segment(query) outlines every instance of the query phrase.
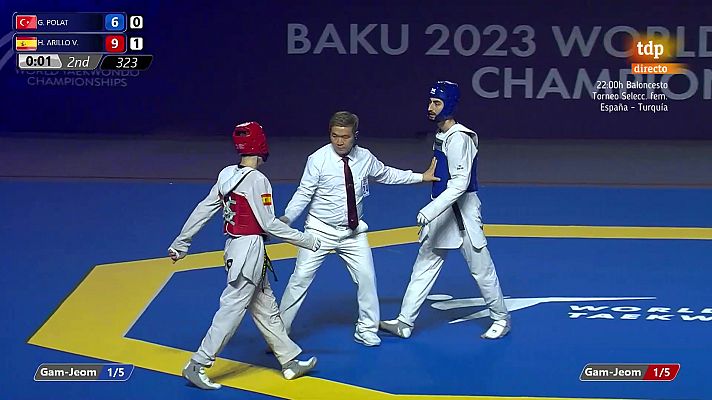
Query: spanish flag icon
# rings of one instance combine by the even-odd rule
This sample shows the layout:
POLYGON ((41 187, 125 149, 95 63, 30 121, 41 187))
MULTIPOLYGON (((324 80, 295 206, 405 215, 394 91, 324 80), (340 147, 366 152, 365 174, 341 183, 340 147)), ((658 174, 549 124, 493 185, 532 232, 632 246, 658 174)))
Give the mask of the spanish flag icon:
POLYGON ((16 51, 37 51, 37 37, 21 37, 17 36, 16 39, 16 51))

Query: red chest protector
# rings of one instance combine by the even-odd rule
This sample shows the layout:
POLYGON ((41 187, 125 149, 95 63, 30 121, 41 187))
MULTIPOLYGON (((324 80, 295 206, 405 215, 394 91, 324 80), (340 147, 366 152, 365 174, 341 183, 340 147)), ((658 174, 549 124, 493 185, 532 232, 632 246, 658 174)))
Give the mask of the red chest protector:
POLYGON ((224 223, 223 228, 225 233, 231 236, 260 235, 265 235, 266 233, 261 227, 251 209, 246 197, 231 192, 223 198, 223 213, 224 223))
POLYGON ((266 233, 259 224, 250 206, 246 197, 233 193, 251 171, 247 171, 233 188, 230 192, 222 197, 223 205, 223 217, 224 221, 223 228, 225 234, 235 237, 249 235, 266 235, 266 233))

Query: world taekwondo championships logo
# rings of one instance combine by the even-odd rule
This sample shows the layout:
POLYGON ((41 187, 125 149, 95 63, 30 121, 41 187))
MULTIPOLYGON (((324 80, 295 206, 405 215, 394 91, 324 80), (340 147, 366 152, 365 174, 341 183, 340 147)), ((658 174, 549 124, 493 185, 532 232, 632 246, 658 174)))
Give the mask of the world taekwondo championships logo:
MULTIPOLYGON (((686 307, 666 307, 658 306, 642 307, 638 306, 601 304, 606 301, 643 301, 656 300, 656 297, 545 297, 517 298, 505 297, 504 302, 510 312, 524 309, 545 303, 570 303, 568 315, 569 319, 627 320, 668 321, 694 321, 707 322, 712 321, 712 308, 693 309, 686 307), (585 304, 591 302, 594 304, 585 304)), ((466 298, 456 299, 449 295, 443 294, 436 294, 427 296, 428 300, 435 301, 430 306, 441 311, 485 306, 484 298, 466 298)), ((489 310, 485 308, 478 311, 450 321, 451 324, 489 317, 489 310)))

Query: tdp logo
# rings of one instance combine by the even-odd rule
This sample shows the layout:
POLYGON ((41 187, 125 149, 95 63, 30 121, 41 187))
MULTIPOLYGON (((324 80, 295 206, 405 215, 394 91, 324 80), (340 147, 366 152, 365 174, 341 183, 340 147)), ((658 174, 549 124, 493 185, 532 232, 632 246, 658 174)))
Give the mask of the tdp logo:
POLYGON ((651 40, 644 44, 639 41, 636 46, 637 47, 638 55, 643 56, 653 56, 653 59, 659 59, 662 54, 663 56, 664 50, 664 46, 661 44, 656 44, 651 40))

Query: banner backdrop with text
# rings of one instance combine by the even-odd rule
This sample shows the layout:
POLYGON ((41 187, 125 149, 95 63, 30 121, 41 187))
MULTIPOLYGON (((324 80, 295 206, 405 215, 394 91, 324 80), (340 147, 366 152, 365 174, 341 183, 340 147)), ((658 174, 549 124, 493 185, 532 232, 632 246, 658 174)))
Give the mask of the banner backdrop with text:
POLYGON ((361 116, 361 133, 368 136, 407 137, 433 130, 426 118, 428 90, 433 81, 445 79, 459 83, 463 94, 457 119, 488 137, 545 138, 615 138, 712 139, 712 3, 684 1, 607 2, 603 1, 569 2, 370 1, 325 2, 175 2, 147 1, 142 5, 127 1, 12 1, 0 13, 0 77, 3 95, 0 106, 0 132, 7 134, 59 133, 212 135, 229 133, 237 121, 259 120, 272 136, 326 135, 328 117, 343 108, 361 116), (17 71, 12 22, 13 13, 68 12, 76 11, 123 12, 144 17, 144 28, 126 34, 144 38, 144 53, 155 56, 149 71, 17 71), (665 42, 668 62, 685 64, 682 75, 632 75, 630 58, 638 41, 645 45, 651 37, 665 42), (629 81, 654 84, 653 89, 627 87, 629 81))

